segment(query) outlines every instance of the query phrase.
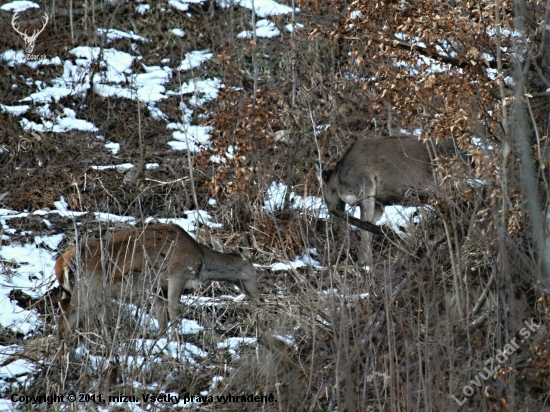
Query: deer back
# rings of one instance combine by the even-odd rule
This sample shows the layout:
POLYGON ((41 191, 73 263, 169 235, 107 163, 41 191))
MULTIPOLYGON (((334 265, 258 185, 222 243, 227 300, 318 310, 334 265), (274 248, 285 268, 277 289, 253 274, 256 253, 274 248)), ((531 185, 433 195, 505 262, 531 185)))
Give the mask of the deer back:
POLYGON ((71 248, 56 261, 55 272, 60 285, 64 290, 71 292, 73 287, 68 279, 77 258, 85 269, 83 275, 113 286, 122 282, 125 277, 142 275, 146 269, 151 269, 159 275, 158 283, 161 288, 167 288, 168 278, 175 279, 186 288, 195 288, 201 281, 210 280, 225 281, 244 286, 243 291, 255 299, 258 295, 256 285, 256 272, 250 261, 238 254, 217 252, 195 241, 188 233, 178 226, 172 225, 152 225, 143 229, 131 228, 116 232, 101 239, 88 239, 79 245, 79 256, 75 257, 75 247, 71 248))
POLYGON ((430 155, 425 144, 410 136, 397 136, 372 138, 360 140, 353 144, 338 163, 333 171, 323 171, 325 199, 330 210, 344 210, 344 203, 355 203, 360 196, 368 196, 370 188, 378 204, 387 205, 404 203, 407 191, 411 188, 419 189, 421 193, 425 186, 430 184, 432 180, 430 155))

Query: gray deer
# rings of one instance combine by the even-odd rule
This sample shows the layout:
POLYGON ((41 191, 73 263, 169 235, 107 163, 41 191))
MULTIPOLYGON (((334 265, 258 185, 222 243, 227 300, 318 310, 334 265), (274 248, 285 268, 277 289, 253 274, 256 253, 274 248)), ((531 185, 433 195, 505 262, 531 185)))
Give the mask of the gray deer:
MULTIPOLYGON (((384 206, 398 204, 402 205, 424 203, 428 200, 427 188, 435 185, 431 168, 432 164, 427 146, 415 137, 407 136, 394 136, 362 139, 352 145, 337 164, 334 170, 323 170, 322 175, 325 201, 329 211, 344 212, 346 204, 360 206, 361 220, 376 223, 383 214, 384 206)), ((372 264, 372 243, 373 233, 361 229, 361 243, 358 255, 360 263, 372 264)), ((451 141, 444 145, 447 152, 454 147, 451 141)))
POLYGON ((156 316, 158 320, 161 333, 168 327, 168 318, 173 322, 179 317, 180 299, 185 289, 194 289, 203 281, 213 280, 230 282, 240 287, 247 295, 255 300, 259 299, 256 270, 250 261, 250 252, 248 235, 241 242, 241 255, 217 252, 195 241, 186 231, 175 225, 152 225, 141 229, 133 228, 116 232, 101 239, 88 239, 80 244, 78 249, 74 246, 65 252, 55 263, 54 271, 61 288, 71 296, 60 301, 63 312, 60 321, 60 335, 65 338, 81 323, 85 316, 90 316, 95 306, 107 297, 139 304, 152 298, 156 316), (80 265, 81 270, 78 276, 71 276, 80 265))

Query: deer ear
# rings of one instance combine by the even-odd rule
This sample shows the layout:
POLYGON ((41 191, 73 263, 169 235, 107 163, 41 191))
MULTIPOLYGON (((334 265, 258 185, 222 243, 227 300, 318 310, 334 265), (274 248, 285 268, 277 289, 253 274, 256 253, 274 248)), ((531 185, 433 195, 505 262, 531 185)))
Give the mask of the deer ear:
POLYGON ((249 260, 252 258, 252 252, 251 254, 252 246, 252 242, 249 234, 246 234, 240 239, 239 244, 239 253, 245 258, 249 260))
POLYGON ((211 239, 214 250, 221 253, 225 253, 226 252, 224 244, 217 238, 213 238, 211 239))
POLYGON ((324 183, 328 183, 334 171, 335 170, 326 170, 326 169, 322 171, 322 179, 324 183))

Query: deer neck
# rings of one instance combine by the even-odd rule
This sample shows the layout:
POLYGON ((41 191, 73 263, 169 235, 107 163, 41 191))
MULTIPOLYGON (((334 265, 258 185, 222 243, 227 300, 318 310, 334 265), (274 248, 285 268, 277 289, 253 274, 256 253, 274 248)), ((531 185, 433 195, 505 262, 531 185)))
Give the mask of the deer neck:
POLYGON ((217 252, 210 249, 208 249, 204 254, 203 264, 201 269, 200 276, 201 280, 213 280, 235 282, 241 266, 241 262, 242 258, 236 254, 229 254, 217 252))

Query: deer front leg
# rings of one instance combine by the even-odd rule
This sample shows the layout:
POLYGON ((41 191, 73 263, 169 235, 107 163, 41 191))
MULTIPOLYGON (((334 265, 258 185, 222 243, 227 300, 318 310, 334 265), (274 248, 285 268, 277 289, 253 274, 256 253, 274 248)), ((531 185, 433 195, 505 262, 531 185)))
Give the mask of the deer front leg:
POLYGON ((171 324, 172 324, 172 334, 173 336, 177 335, 177 324, 180 313, 181 305, 181 298, 185 286, 185 282, 181 279, 176 276, 171 276, 168 280, 168 312, 171 324))
MULTIPOLYGON (((372 233, 361 229, 361 242, 358 249, 358 260, 361 265, 372 265, 373 263, 372 243, 373 237, 372 233)), ((360 201, 361 219, 373 223, 374 218, 375 214, 375 203, 374 196, 369 196, 360 201)))
MULTIPOLYGON (((361 244, 359 249, 360 253, 359 258, 359 263, 369 265, 373 263, 373 257, 372 244, 374 235, 370 232, 361 230, 361 244)), ((373 200, 369 202, 365 200, 360 205, 362 211, 361 216, 362 220, 366 220, 374 224, 378 222, 382 216, 384 211, 383 207, 375 202, 372 196, 373 200)))
POLYGON ((165 299, 163 290, 159 288, 154 299, 154 304, 153 302, 154 310, 154 314, 159 324, 159 336, 166 331, 168 324, 168 315, 167 300, 165 299))

